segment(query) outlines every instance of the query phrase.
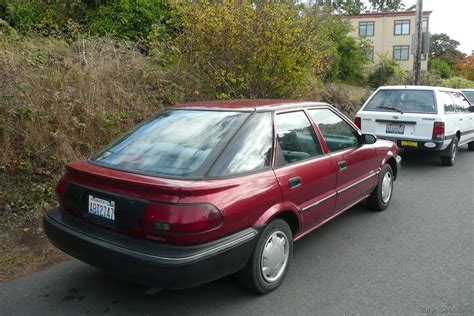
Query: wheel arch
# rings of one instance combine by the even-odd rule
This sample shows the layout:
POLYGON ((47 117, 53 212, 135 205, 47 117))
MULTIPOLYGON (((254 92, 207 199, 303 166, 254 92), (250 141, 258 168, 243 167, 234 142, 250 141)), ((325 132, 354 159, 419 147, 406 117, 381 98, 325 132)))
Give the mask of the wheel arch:
POLYGON ((302 225, 302 220, 301 215, 297 208, 294 204, 288 203, 281 203, 269 209, 260 216, 255 223, 254 226, 260 226, 265 225, 269 223, 274 219, 279 218, 285 221, 289 225, 294 237, 302 225))
POLYGON ((386 163, 390 165, 392 169, 394 177, 394 180, 396 180, 398 175, 398 166, 395 158, 393 157, 391 157, 386 160, 386 163))

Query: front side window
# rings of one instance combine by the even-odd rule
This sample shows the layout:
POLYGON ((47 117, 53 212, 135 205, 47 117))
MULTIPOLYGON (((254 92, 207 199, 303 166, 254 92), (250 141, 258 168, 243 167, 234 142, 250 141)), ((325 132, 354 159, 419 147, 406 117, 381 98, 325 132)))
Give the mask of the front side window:
POLYGON ((276 166, 279 166, 303 160, 322 155, 322 150, 313 128, 309 120, 303 111, 293 112, 276 115, 275 123, 277 136, 277 148, 276 166))
POLYGON ((444 107, 445 114, 446 113, 455 113, 455 108, 454 101, 451 94, 448 92, 441 92, 440 94, 441 98, 440 100, 444 107))
POLYGON ((315 110, 310 110, 309 113, 318 126, 329 149, 332 152, 352 147, 358 145, 359 141, 357 135, 358 135, 357 131, 346 122, 339 116, 330 110, 328 109, 319 109, 315 110))
POLYGON ((363 22, 359 22, 359 36, 370 37, 374 36, 374 21, 367 21, 363 22))
POLYGON ((272 113, 255 113, 242 127, 231 142, 226 148, 211 170, 210 176, 224 176, 240 174, 258 171, 271 166, 272 156, 273 129, 272 118, 272 113))
POLYGON ((394 46, 393 49, 393 59, 399 61, 405 61, 409 59, 409 46, 407 45, 403 45, 401 46, 394 46))
POLYGON ((192 177, 196 176, 201 177, 208 171, 208 165, 219 152, 223 146, 235 132, 249 114, 241 112, 186 110, 165 110, 150 120, 144 123, 127 135, 116 141, 93 157, 89 161, 108 167, 116 168, 132 172, 151 174, 161 176, 192 177))
POLYGON ((410 20, 396 20, 394 26, 394 34, 397 35, 409 35, 410 33, 410 20))
POLYGON ((434 94, 432 90, 419 90, 397 89, 381 89, 373 96, 364 108, 365 111, 394 112, 430 113, 437 113, 437 109, 434 94))

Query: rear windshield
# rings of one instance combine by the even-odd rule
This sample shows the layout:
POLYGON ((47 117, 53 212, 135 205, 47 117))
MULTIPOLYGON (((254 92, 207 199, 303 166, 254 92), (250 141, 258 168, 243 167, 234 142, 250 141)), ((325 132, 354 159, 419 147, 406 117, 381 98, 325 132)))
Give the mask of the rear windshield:
POLYGON ((165 110, 150 120, 140 125, 130 133, 113 143, 93 157, 91 161, 105 166, 133 172, 174 177, 198 177, 203 176, 222 147, 231 137, 249 114, 242 112, 187 110, 165 110))
POLYGON ((462 91, 466 97, 467 97, 470 102, 470 103, 474 103, 474 91, 462 91))
POLYGON ((433 91, 427 90, 389 89, 384 89, 378 91, 364 108, 365 111, 401 112, 424 113, 437 113, 436 104, 433 91))

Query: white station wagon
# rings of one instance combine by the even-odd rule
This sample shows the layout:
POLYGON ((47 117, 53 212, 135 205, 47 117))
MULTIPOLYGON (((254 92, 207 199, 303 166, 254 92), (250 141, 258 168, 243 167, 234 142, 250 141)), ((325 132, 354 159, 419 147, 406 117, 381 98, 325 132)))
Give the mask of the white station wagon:
POLYGON ((401 148, 420 150, 437 151, 441 153, 441 164, 449 166, 453 165, 456 157, 458 146, 468 144, 469 151, 474 151, 474 106, 471 106, 465 95, 461 91, 442 87, 410 86, 385 86, 377 89, 365 103, 356 115, 355 124, 365 133, 374 134, 379 138, 393 141, 401 148))

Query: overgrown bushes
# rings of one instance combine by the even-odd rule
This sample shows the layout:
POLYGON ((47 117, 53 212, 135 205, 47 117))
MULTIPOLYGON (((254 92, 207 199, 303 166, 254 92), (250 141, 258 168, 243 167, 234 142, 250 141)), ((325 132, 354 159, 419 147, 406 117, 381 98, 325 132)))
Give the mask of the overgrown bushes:
POLYGON ((317 6, 295 4, 289 1, 277 2, 225 1, 184 3, 175 7, 175 15, 180 21, 180 32, 163 44, 160 30, 151 33, 149 37, 152 54, 165 57, 171 65, 175 66, 174 82, 179 82, 188 98, 260 98, 297 97, 305 95, 309 89, 314 89, 314 83, 332 77, 359 78, 361 66, 364 62, 362 46, 349 37, 350 26, 339 18, 317 6))
POLYGON ((51 183, 63 169, 64 162, 85 157, 121 133, 166 105, 176 102, 173 86, 165 84, 163 74, 150 59, 144 56, 130 43, 120 42, 106 38, 82 38, 70 44, 58 39, 20 39, 2 36, 0 40, 0 131, 0 180, 3 190, 10 190, 5 199, 27 204, 30 209, 42 207, 30 192, 34 182, 46 190, 50 190, 51 183))
POLYGON ((38 34, 44 35, 67 36, 78 28, 85 33, 95 35, 112 35, 118 38, 130 40, 141 40, 147 37, 153 25, 165 23, 169 15, 170 10, 165 0, 99 0, 95 1, 81 0, 71 0, 67 1, 59 0, 0 0, 0 18, 5 20, 20 33, 29 35, 38 34))

